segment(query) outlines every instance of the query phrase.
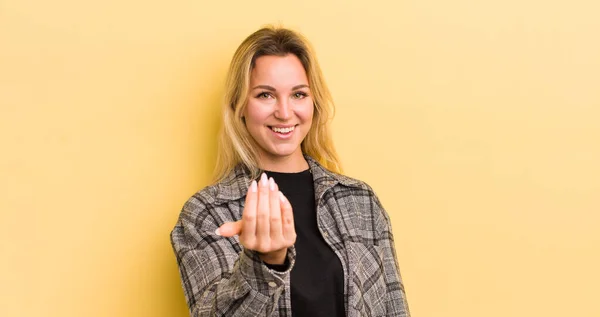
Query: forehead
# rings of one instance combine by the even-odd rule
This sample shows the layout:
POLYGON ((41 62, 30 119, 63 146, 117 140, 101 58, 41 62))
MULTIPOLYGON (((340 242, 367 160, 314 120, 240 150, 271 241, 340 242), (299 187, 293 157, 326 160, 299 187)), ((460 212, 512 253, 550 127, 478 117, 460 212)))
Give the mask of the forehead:
POLYGON ((278 87, 295 86, 301 84, 308 84, 308 82, 305 70, 301 62, 295 54, 289 54, 285 56, 274 56, 270 55, 258 57, 255 61, 255 66, 252 70, 250 80, 252 88, 255 85, 269 85, 273 87, 278 87))

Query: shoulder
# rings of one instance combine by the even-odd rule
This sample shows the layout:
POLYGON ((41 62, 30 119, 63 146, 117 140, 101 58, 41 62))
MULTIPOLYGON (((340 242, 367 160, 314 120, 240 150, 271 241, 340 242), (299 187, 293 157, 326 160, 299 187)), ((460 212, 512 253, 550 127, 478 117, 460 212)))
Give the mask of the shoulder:
POLYGON ((366 181, 346 175, 328 171, 332 178, 336 179, 336 187, 342 190, 347 191, 355 195, 363 196, 376 199, 377 197, 373 188, 366 181))
POLYGON ((207 186, 198 191, 186 202, 193 205, 196 204, 202 204, 206 206, 224 204, 245 197, 249 185, 252 180, 250 177, 249 172, 240 164, 230 171, 224 178, 217 182, 207 186))
POLYGON ((202 223, 215 217, 210 216, 218 209, 218 205, 216 198, 217 189, 214 185, 210 185, 201 189, 192 195, 184 204, 179 216, 179 221, 182 223, 190 223, 197 224, 202 223))
POLYGON ((372 186, 365 181, 345 175, 330 172, 336 180, 335 184, 332 188, 332 193, 328 196, 345 205, 355 206, 361 217, 372 217, 376 219, 386 218, 388 216, 372 186))
POLYGON ((218 221, 229 220, 234 214, 231 209, 231 202, 235 203, 233 209, 238 209, 239 203, 245 196, 250 179, 246 174, 242 173, 236 168, 224 179, 216 183, 207 186, 199 190, 190 197, 184 204, 180 217, 189 221, 198 222, 207 221, 207 216, 218 221))
POLYGON ((206 186, 195 193, 186 201, 184 205, 184 209, 206 208, 206 207, 214 205, 217 201, 218 184, 214 184, 212 185, 206 186))
POLYGON ((389 215, 381 203, 373 188, 365 181, 347 176, 343 175, 339 175, 340 182, 334 186, 331 194, 326 197, 332 199, 338 207, 332 207, 336 210, 339 210, 343 220, 353 233, 350 234, 354 240, 366 244, 379 244, 379 241, 388 237, 388 233, 391 231, 389 215))
POLYGON ((360 190, 363 190, 374 193, 374 191, 372 187, 365 181, 352 177, 342 174, 335 173, 333 172, 329 172, 335 175, 341 185, 348 187, 353 188, 360 190))
POLYGON ((349 188, 353 188, 359 190, 364 190, 372 192, 372 188, 365 182, 355 178, 342 174, 329 170, 322 166, 319 162, 309 155, 304 155, 308 163, 315 182, 316 183, 328 185, 336 185, 349 188))
POLYGON ((333 174, 338 181, 338 185, 333 187, 348 194, 342 196, 350 197, 364 208, 365 207, 373 211, 387 215, 380 201, 380 200, 372 186, 365 181, 345 175, 332 172, 328 172, 333 174))

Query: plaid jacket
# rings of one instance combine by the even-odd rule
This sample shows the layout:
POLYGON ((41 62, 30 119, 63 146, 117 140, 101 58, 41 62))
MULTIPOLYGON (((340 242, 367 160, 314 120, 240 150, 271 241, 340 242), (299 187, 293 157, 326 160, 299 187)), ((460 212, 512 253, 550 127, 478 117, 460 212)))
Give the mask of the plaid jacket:
MULTIPOLYGON (((292 316, 290 290, 290 272, 294 265, 296 256, 295 247, 287 249, 290 266, 287 271, 281 272, 269 269, 260 259, 255 252, 242 247, 237 236, 227 238, 218 236, 213 232, 225 222, 241 220, 246 193, 252 179, 240 164, 221 182, 203 189, 191 197, 184 205, 177 223, 171 233, 171 241, 177 260, 186 300, 192 316, 292 316)), ((373 191, 366 183, 328 171, 309 156, 305 156, 313 176, 319 228, 325 240, 342 262, 344 278, 346 316, 410 316, 397 261, 389 218, 373 191)))

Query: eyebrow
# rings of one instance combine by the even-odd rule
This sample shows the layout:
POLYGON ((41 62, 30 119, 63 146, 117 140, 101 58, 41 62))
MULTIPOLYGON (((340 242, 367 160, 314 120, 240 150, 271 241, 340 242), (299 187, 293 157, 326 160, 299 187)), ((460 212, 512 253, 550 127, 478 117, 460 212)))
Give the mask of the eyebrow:
MULTIPOLYGON (((273 87, 268 85, 260 85, 253 87, 252 90, 257 89, 263 89, 271 91, 275 91, 277 90, 273 87)), ((297 85, 293 87, 292 86, 292 90, 296 90, 302 88, 309 88, 309 86, 305 84, 300 84, 302 85, 297 85)))

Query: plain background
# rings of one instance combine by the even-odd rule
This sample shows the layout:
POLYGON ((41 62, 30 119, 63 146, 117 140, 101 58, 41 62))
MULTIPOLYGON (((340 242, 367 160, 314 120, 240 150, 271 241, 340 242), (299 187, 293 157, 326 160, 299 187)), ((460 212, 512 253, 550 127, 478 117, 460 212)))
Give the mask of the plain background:
POLYGON ((214 163, 221 97, 226 69, 235 49, 244 38, 264 24, 275 23, 301 31, 313 42, 338 107, 333 133, 347 174, 372 184, 392 218, 398 255, 413 317, 600 316, 597 299, 600 276, 600 6, 597 1, 490 0, 312 1, 136 1, 132 0, 66 1, 0 0, 0 247, 0 316, 187 316, 187 312, 169 236, 184 201, 208 183, 214 163))

